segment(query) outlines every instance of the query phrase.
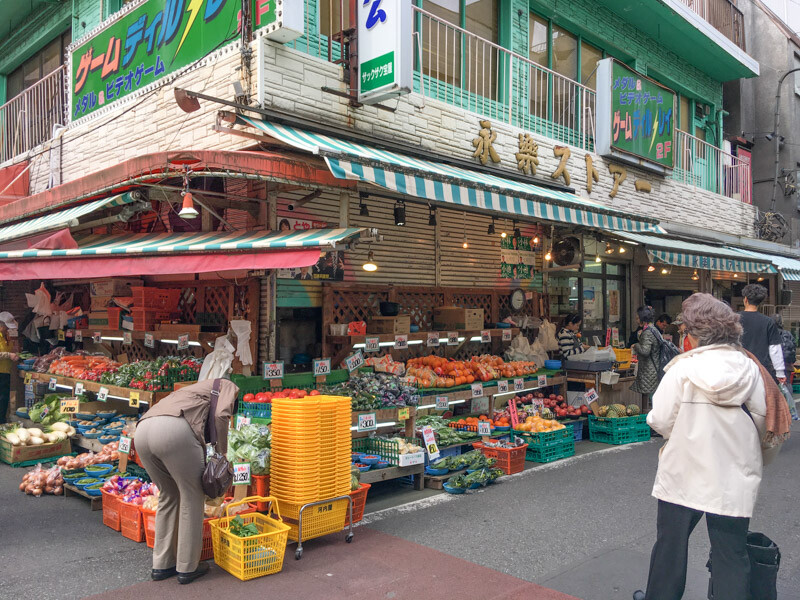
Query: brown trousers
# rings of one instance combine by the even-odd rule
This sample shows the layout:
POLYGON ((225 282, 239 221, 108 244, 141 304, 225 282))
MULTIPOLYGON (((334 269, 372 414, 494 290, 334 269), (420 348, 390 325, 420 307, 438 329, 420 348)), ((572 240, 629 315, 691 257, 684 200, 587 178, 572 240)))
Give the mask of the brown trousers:
POLYGON ((156 518, 155 543, 153 553, 153 569, 176 568, 179 573, 189 573, 197 569, 202 548, 202 539, 204 496, 201 479, 204 469, 203 447, 193 433, 187 421, 183 417, 155 416, 141 421, 135 432, 135 447, 146 470, 160 491, 159 502, 156 518))

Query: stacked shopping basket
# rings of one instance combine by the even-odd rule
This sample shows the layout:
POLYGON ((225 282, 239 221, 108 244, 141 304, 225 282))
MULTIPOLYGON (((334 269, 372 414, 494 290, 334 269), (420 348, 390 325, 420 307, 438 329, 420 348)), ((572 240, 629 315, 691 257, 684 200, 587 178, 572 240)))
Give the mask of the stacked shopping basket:
MULTIPOLYGON (((321 395, 299 399, 275 399, 272 403, 271 492, 278 500, 281 512, 290 528, 289 539, 300 542, 342 530, 350 504, 349 498, 351 475, 351 403, 349 398, 321 395)), ((298 556, 302 554, 302 545, 299 545, 298 556)))

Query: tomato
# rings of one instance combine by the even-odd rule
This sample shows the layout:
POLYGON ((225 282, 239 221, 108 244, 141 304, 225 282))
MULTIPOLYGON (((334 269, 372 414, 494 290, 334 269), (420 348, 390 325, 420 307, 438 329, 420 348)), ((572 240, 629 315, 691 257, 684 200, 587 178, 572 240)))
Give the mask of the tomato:
POLYGON ((318 390, 314 389, 309 392, 309 396, 316 396, 320 395, 320 392, 318 390))
POLYGON ((255 402, 260 403, 268 402, 267 401, 267 396, 266 392, 259 392, 259 393, 255 395, 255 402))
POLYGON ((254 402, 255 400, 255 395, 252 393, 248 393, 243 396, 243 401, 246 402, 254 402))

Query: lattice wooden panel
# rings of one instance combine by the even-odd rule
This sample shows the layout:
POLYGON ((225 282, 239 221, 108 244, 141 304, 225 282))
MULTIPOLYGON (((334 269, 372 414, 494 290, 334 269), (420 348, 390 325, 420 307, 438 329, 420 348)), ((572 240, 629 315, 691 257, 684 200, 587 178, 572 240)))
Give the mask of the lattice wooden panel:
POLYGON ((485 321, 491 321, 493 313, 493 297, 492 293, 467 293, 457 292, 452 294, 452 304, 463 308, 478 309, 484 309, 485 321))
POLYGON ((433 314, 434 308, 442 306, 444 303, 445 294, 441 292, 431 291, 432 292, 406 291, 399 287, 395 292, 394 296, 394 300, 400 304, 400 313, 410 315, 411 319, 411 323, 419 326, 421 331, 433 330, 433 314))
POLYGON ((327 324, 346 323, 353 321, 367 321, 369 318, 380 314, 379 303, 388 300, 388 291, 368 291, 338 290, 334 287, 330 303, 331 319, 327 324))
POLYGON ((217 313, 226 315, 226 318, 230 318, 230 311, 232 286, 207 286, 204 290, 203 304, 199 311, 204 312, 217 313))
POLYGON ((181 320, 186 323, 194 323, 197 310, 197 298, 196 296, 198 289, 193 287, 184 288, 180 298, 178 307, 181 314, 181 320))

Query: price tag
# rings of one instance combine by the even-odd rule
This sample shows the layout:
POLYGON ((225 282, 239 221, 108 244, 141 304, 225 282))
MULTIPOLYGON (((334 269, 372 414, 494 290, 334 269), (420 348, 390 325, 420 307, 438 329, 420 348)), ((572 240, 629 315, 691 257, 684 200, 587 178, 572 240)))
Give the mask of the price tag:
POLYGON ((65 333, 63 329, 59 329, 57 332, 57 340, 60 341, 65 341, 65 333))
POLYGON ((547 376, 545 375, 539 375, 537 378, 537 386, 541 388, 541 387, 545 387, 548 385, 547 380, 547 376))
POLYGON ((74 330, 70 329, 67 329, 65 333, 66 338, 71 339, 73 339, 75 334, 74 330))
POLYGON ((190 335, 187 333, 178 336, 178 340, 177 349, 180 350, 184 350, 188 349, 189 345, 189 341, 190 335))
POLYGON ((76 330, 75 333, 74 340, 77 342, 82 342, 83 340, 82 335, 82 331, 80 330, 76 330))
POLYGON ((489 422, 482 420, 478 422, 478 434, 481 436, 489 436, 491 433, 491 427, 489 422))
POLYGON ((155 344, 154 341, 155 343, 154 337, 152 333, 145 333, 144 338, 144 346, 150 348, 154 348, 155 344))
POLYGON ((405 334, 401 335, 396 335, 395 338, 394 348, 398 350, 403 350, 408 348, 408 335, 405 334))
POLYGON ((497 384, 497 392, 498 394, 507 393, 509 390, 509 384, 508 380, 500 380, 497 384))
POLYGON ((398 420, 403 421, 407 421, 410 417, 410 409, 407 407, 398 410, 398 420))
POLYGON ((514 391, 522 391, 524 388, 524 379, 520 378, 515 378, 513 384, 514 382, 514 391))
POLYGON ((131 437, 121 436, 119 440, 118 453, 127 455, 130 453, 131 443, 131 437))
POLYGON ((131 391, 129 394, 129 407, 135 408, 139 408, 140 396, 140 391, 131 391))
POLYGON ((56 391, 57 379, 56 377, 52 377, 49 379, 48 390, 52 391, 56 391))
POLYGON ((512 339, 512 331, 509 329, 503 329, 502 332, 502 341, 511 341, 512 339))
POLYGON ((77 395, 82 395, 84 391, 84 384, 81 382, 76 382, 74 393, 77 395))
POLYGON ((435 400, 436 404, 436 410, 445 411, 449 409, 449 396, 437 396, 435 400))
POLYGON ((24 382, 26 385, 30 383, 32 376, 30 372, 26 372, 24 378, 24 382))
POLYGON ((109 392, 108 388, 104 387, 100 387, 99 392, 98 390, 97 397, 98 401, 106 402, 109 392))
POLYGON ((243 426, 251 424, 251 417, 239 414, 236 419, 236 430, 240 430, 243 426))
POLYGON ((619 344, 620 340, 619 332, 619 328, 613 326, 612 331, 612 344, 616 346, 617 345, 619 344))
POLYGON ((482 330, 481 333, 481 343, 491 343, 491 332, 488 330, 482 330))
POLYGON ((475 398, 482 397, 484 394, 483 387, 483 383, 472 383, 471 386, 472 397, 475 398))
POLYGON ((435 438, 434 430, 429 426, 422 427, 422 432, 425 445, 430 460, 434 460, 439 457, 439 450, 435 438))
POLYGON ((265 362, 263 364, 263 379, 267 380, 280 379, 284 377, 284 361, 271 362, 273 363, 265 362))
POLYGON ((516 400, 517 399, 513 398, 508 401, 509 412, 511 417, 512 425, 516 426, 519 422, 518 414, 516 404, 516 400))
POLYGON ((471 401, 470 412, 480 414, 488 414, 489 410, 490 402, 488 397, 484 396, 479 398, 473 398, 471 401))
POLYGON ((99 344, 101 341, 101 332, 96 331, 92 333, 92 338, 94 343, 99 344))
POLYGON ((599 396, 595 389, 596 388, 591 388, 584 394, 585 404, 588 406, 593 402, 598 400, 599 396))
POLYGON ((132 336, 131 332, 127 331, 123 332, 123 344, 126 345, 132 345, 132 336))
POLYGON ((244 485, 250 485, 251 481, 251 474, 250 463, 234 463, 233 468, 233 479, 232 484, 241 486, 244 485))
POLYGON ((440 344, 440 337, 439 332, 429 332, 427 335, 427 347, 438 347, 440 344))
POLYGON ((365 352, 379 352, 379 337, 367 337, 365 340, 365 349, 364 347, 365 352))
POLYGON ((540 415, 544 407, 544 399, 540 398, 534 398, 533 403, 534 407, 540 415))
POLYGON ((345 363, 348 370, 351 373, 360 367, 364 365, 364 359, 363 355, 360 350, 354 354, 350 356, 345 359, 345 363))
POLYGON ((458 332, 448 332, 447 337, 447 345, 450 346, 454 346, 458 345, 458 336, 459 338, 458 332))
POLYGON ((73 414, 78 412, 79 404, 79 399, 61 399, 60 402, 60 412, 66 414, 73 414))
POLYGON ((325 358, 323 359, 317 359, 313 361, 313 372, 315 377, 321 377, 329 375, 331 371, 331 358, 325 358))
POLYGON ((358 414, 357 430, 359 432, 372 431, 377 430, 376 415, 373 411, 372 413, 358 414))

